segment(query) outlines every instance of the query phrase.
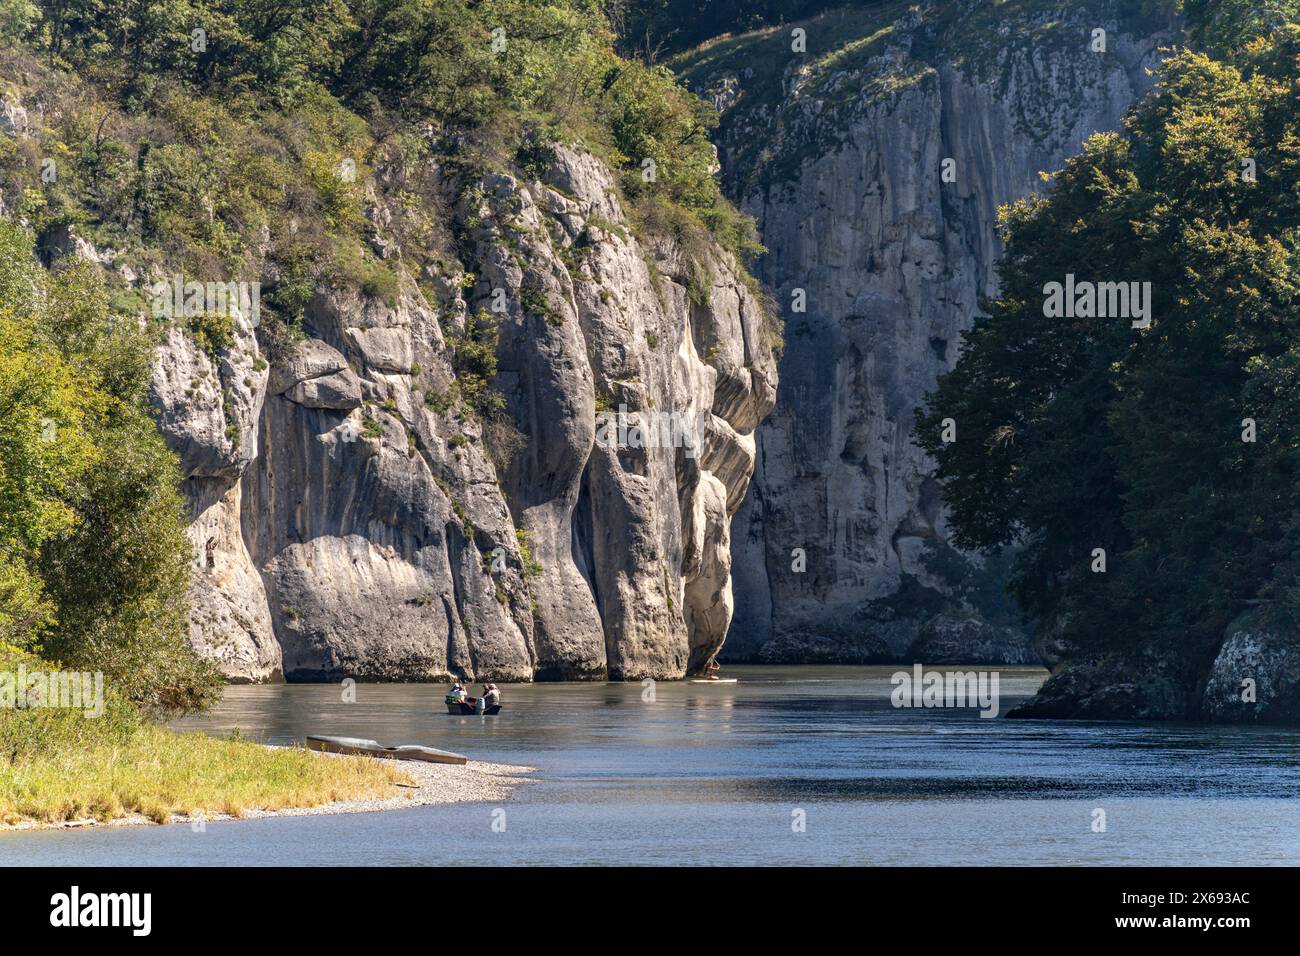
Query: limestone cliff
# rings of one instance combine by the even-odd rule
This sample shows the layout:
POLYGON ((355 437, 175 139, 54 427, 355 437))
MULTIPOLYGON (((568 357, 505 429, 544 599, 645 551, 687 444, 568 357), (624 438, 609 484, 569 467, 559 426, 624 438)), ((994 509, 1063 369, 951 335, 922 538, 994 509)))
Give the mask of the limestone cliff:
POLYGON ((729 255, 712 246, 690 256, 672 239, 636 238, 607 168, 586 153, 559 146, 540 177, 528 182, 505 175, 433 177, 454 249, 416 271, 385 227, 389 214, 379 169, 370 207, 376 251, 392 262, 399 286, 387 296, 352 288, 320 289, 306 312, 305 336, 274 357, 261 353, 257 329, 242 320, 229 346, 209 356, 184 331, 174 329, 157 353, 154 394, 163 432, 182 457, 197 549, 193 641, 235 680, 402 679, 675 678, 699 667, 721 647, 732 614, 730 524, 754 468, 754 430, 775 404, 775 366, 763 303, 729 255), (477 414, 457 382, 457 354, 482 320, 492 325, 498 365, 490 386, 505 407, 500 414, 477 414), (653 416, 672 417, 678 441, 647 440, 653 416), (602 437, 598 419, 633 426, 602 437))
POLYGON ((951 549, 931 464, 910 439, 915 407, 956 359, 962 334, 995 286, 997 207, 1035 190, 1042 172, 1057 169, 1093 131, 1113 129, 1146 85, 1166 34, 1159 24, 1118 20, 1115 3, 961 3, 846 11, 707 45, 675 64, 686 82, 724 111, 717 141, 727 187, 735 201, 756 217, 767 252, 760 276, 773 291, 787 327, 776 411, 757 431, 758 459, 751 492, 737 517, 733 533, 737 611, 725 653, 730 659, 884 661, 903 655, 927 622, 943 647, 965 641, 985 660, 1031 661, 1015 614, 1000 601, 999 570, 951 549))

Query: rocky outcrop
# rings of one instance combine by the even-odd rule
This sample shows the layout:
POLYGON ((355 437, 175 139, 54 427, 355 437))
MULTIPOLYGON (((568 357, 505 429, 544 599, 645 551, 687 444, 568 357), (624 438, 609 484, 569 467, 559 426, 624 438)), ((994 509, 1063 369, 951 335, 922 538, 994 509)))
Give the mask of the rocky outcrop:
MULTIPOLYGON (((726 649, 728 660, 788 659, 792 648, 816 645, 816 659, 849 662, 902 653, 931 613, 902 609, 885 621, 872 608, 917 583, 924 591, 956 595, 935 558, 950 557, 944 512, 931 464, 912 441, 913 412, 941 374, 955 365, 962 337, 995 287, 998 206, 1036 190, 1040 171, 1058 169, 1093 131, 1113 129, 1150 80, 1146 73, 1167 35, 1118 23, 1107 2, 1060 9, 963 3, 905 13, 846 10, 804 23, 806 52, 793 51, 790 28, 773 29, 709 46, 678 64, 686 81, 724 110, 717 141, 729 192, 757 218, 766 253, 760 275, 774 293, 786 324, 780 395, 773 415, 757 431, 757 462, 751 490, 733 525, 736 611, 726 649), (1090 49, 1095 28, 1107 30, 1105 53, 1090 49)), ((948 612, 968 616, 982 611, 959 596, 948 612)), ((972 650, 990 645, 975 629, 972 650)), ((973 574, 985 574, 980 563, 965 558, 973 574)))
MULTIPOLYGON (((232 682, 261 682, 282 676, 281 649, 274 636, 262 578, 246 547, 240 526, 243 509, 241 479, 258 450, 260 418, 266 393, 267 365, 259 351, 250 317, 234 316, 231 342, 219 352, 206 353, 180 321, 166 325, 154 362, 151 396, 160 429, 169 445, 178 452, 191 519, 188 533, 194 545, 192 606, 190 616, 190 641, 205 656, 216 661, 232 682)), ((167 294, 166 282, 158 282, 152 293, 167 294)))
POLYGON ((1249 612, 1230 625, 1206 683, 1202 704, 1204 715, 1219 722, 1300 724, 1300 627, 1292 617, 1276 607, 1249 612))
POLYGON ((541 180, 525 181, 503 174, 436 184, 452 254, 414 274, 397 239, 385 232, 384 198, 372 191, 376 240, 399 279, 388 299, 349 287, 320 290, 306 312, 303 338, 272 358, 259 355, 256 331, 240 324, 233 342, 209 356, 181 326, 172 327, 158 353, 154 391, 163 433, 180 454, 193 507, 196 560, 194 643, 235 679, 368 680, 677 678, 702 666, 720 647, 732 618, 730 523, 753 473, 755 428, 775 404, 775 366, 763 303, 729 255, 707 245, 689 255, 677 241, 635 236, 608 170, 584 152, 559 146, 541 180), (496 369, 484 394, 471 396, 464 365, 472 346, 495 340, 496 369))
POLYGON ((1073 659, 1069 667, 1055 672, 1040 688, 1035 697, 1008 713, 1008 717, 1071 719, 1155 721, 1196 719, 1197 712, 1189 703, 1186 688, 1196 685, 1196 677, 1184 664, 1144 648, 1131 654, 1109 656, 1097 660, 1073 659))
POLYGON ((904 655, 904 659, 932 664, 994 663, 1033 665, 1040 663, 1039 657, 1024 633, 1014 629, 994 626, 976 615, 960 615, 944 614, 933 617, 923 625, 904 655))
POLYGON ((1219 723, 1300 724, 1300 625, 1284 605, 1264 604, 1247 611, 1225 629, 1221 643, 1206 661, 1198 661, 1196 655, 1170 653, 1169 647, 1147 645, 1120 653, 1098 654, 1067 640, 1047 642, 1047 660, 1054 672, 1032 699, 1009 713, 1010 717, 1143 720, 1207 720, 1219 723))

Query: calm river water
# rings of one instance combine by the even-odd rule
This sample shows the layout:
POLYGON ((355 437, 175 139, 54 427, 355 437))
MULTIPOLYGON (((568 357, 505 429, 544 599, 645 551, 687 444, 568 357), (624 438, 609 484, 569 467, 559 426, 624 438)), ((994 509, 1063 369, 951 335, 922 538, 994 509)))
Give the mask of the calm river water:
MULTIPOLYGON (((535 766, 543 771, 505 803, 504 832, 493 830, 498 805, 477 803, 362 814, 209 823, 201 834, 186 825, 0 834, 0 864, 324 865, 497 863, 502 864, 1241 864, 1300 864, 1300 732, 1290 730, 981 719, 974 710, 895 709, 890 702, 892 667, 731 667, 736 684, 659 683, 650 702, 639 684, 541 684, 503 687, 504 713, 496 718, 455 718, 441 711, 445 685, 358 685, 356 703, 344 703, 338 685, 233 686, 215 711, 177 726, 288 743, 311 733, 371 737, 388 744, 417 743, 463 752, 475 758, 535 766)), ((1001 668, 1002 712, 1033 692, 1046 673, 1032 668, 1001 668)))

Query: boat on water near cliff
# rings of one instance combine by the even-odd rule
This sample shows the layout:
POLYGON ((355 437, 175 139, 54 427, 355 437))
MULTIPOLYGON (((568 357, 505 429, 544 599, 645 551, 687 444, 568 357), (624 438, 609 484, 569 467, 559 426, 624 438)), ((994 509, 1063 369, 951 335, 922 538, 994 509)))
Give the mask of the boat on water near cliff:
POLYGON ((447 697, 445 701, 449 714, 456 715, 467 715, 471 716, 479 714, 488 716, 497 715, 501 709, 501 704, 496 704, 485 707, 481 712, 477 706, 480 698, 468 697, 463 700, 447 697))

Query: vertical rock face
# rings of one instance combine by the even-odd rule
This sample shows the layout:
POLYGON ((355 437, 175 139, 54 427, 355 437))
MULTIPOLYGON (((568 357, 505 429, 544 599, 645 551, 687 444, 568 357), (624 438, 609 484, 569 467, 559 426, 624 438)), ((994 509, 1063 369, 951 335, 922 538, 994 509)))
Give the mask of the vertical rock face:
MULTIPOLYGON (((724 109, 718 142, 729 191, 757 219, 767 254, 760 267, 786 322, 779 402, 759 430, 753 487, 732 528, 737 606, 726 653, 731 659, 882 661, 902 655, 921 621, 939 610, 994 617, 969 597, 993 571, 948 546, 943 508, 930 463, 912 441, 913 410, 958 356, 961 333, 973 324, 982 297, 995 291, 997 207, 1036 190, 1040 171, 1057 169, 1095 131, 1117 128, 1125 111, 1147 84, 1161 36, 1125 34, 1097 2, 1093 8, 1025 14, 1023 3, 980 29, 981 58, 961 51, 961 18, 933 24, 914 11, 897 20, 871 11, 831 15, 805 24, 808 53, 793 52, 787 28, 726 41, 688 56, 678 65, 688 83, 724 109), (1094 27, 1108 30, 1105 53, 1090 50, 1094 27)), ((1008 660, 1019 659, 1016 634, 1007 630, 1008 660)))
POLYGON ((527 604, 517 566, 486 574, 481 552, 512 543, 509 519, 495 491, 493 470, 477 447, 450 448, 448 432, 424 412, 416 387, 424 375, 438 376, 436 318, 417 292, 409 290, 391 304, 346 293, 321 295, 310 308, 309 336, 272 367, 257 456, 244 475, 243 535, 266 583, 270 612, 288 679, 396 679, 485 671, 513 680, 531 674, 527 604), (483 633, 471 647, 470 633, 483 633))
POLYGON ((504 175, 441 184, 455 253, 417 277, 401 262, 401 246, 380 227, 375 241, 400 278, 389 300, 355 291, 322 291, 308 309, 303 338, 265 367, 250 327, 217 357, 219 374, 187 334, 174 329, 157 356, 154 391, 164 434, 184 458, 198 558, 193 642, 237 680, 434 679, 448 676, 499 680, 680 677, 717 653, 732 617, 729 529, 754 467, 754 429, 775 403, 775 365, 762 304, 730 257, 714 246, 691 260, 675 242, 634 238, 607 169, 585 153, 559 147, 541 181, 523 182, 504 175), (474 409, 457 379, 457 350, 486 324, 495 329, 497 368, 491 384, 504 410, 474 409))
POLYGON ((237 317, 230 345, 219 354, 206 352, 178 325, 168 325, 154 361, 152 393, 160 428, 169 445, 178 451, 191 518, 188 531, 194 550, 190 640, 201 653, 216 661, 233 681, 254 682, 275 679, 282 675, 281 649, 273 635, 263 581, 248 552, 241 531, 242 495, 241 478, 257 453, 260 420, 268 374, 249 318, 237 317))

